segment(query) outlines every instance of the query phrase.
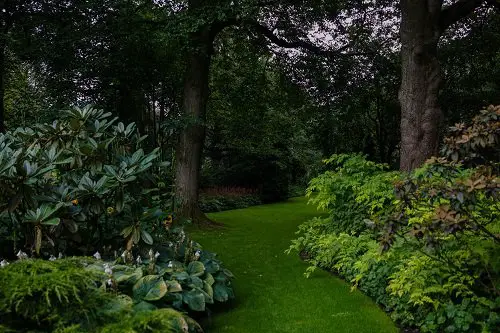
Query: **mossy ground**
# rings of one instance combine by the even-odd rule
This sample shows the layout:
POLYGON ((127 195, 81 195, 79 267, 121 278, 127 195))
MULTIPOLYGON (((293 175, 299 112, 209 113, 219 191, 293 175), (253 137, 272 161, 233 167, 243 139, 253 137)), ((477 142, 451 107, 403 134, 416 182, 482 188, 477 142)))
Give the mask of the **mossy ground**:
POLYGON ((358 291, 352 292, 349 284, 327 272, 318 270, 307 280, 303 274, 308 266, 295 254, 288 255, 283 252, 289 245, 299 224, 321 213, 312 206, 306 205, 306 198, 296 198, 283 203, 259 206, 243 209, 211 214, 208 216, 226 226, 210 230, 191 230, 193 238, 209 250, 217 252, 225 264, 236 276, 234 283, 236 299, 232 307, 216 313, 208 329, 209 333, 231 332, 238 333, 261 333, 284 332, 290 333, 321 332, 385 333, 398 332, 397 328, 387 315, 370 299, 358 291))

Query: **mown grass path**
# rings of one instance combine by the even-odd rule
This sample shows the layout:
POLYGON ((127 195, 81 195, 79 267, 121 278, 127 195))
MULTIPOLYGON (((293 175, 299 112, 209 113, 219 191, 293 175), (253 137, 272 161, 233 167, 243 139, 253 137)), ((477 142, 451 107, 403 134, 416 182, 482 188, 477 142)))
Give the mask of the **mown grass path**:
POLYGON ((308 280, 303 274, 307 266, 296 254, 286 255, 284 251, 289 245, 299 224, 319 214, 315 208, 306 204, 306 199, 300 198, 277 204, 258 206, 244 209, 211 214, 211 218, 226 225, 223 229, 207 230, 191 230, 193 238, 209 250, 216 252, 224 263, 236 276, 234 283, 236 298, 234 306, 228 310, 215 314, 212 325, 208 329, 210 333, 230 332, 239 333, 269 333, 276 332, 299 333, 318 332, 388 333, 399 332, 388 316, 367 297, 358 291, 352 292, 348 284, 326 272, 317 270, 308 280))

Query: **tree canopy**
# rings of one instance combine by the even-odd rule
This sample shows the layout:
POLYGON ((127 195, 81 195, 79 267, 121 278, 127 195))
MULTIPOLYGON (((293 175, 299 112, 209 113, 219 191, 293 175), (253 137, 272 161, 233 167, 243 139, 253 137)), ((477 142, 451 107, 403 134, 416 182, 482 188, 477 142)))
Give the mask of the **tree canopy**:
POLYGON ((271 182, 276 191, 311 173, 317 165, 308 159, 337 153, 361 151, 374 160, 407 170, 417 166, 434 153, 438 146, 440 129, 446 125, 472 118, 473 111, 485 105, 498 103, 499 39, 497 2, 466 0, 430 3, 418 15, 436 31, 419 32, 424 26, 411 18, 418 10, 406 1, 375 0, 371 1, 273 0, 209 1, 69 1, 63 2, 6 0, 1 15, 1 90, 0 129, 24 126, 33 121, 51 121, 65 106, 92 103, 126 121, 134 121, 142 133, 148 134, 148 145, 152 148, 159 146, 164 156, 170 156, 176 167, 172 175, 180 206, 179 214, 191 217, 202 216, 197 208, 198 186, 239 185, 258 188, 271 182), (430 37, 429 42, 413 39, 423 34, 430 37), (421 102, 404 96, 415 96, 421 94, 421 102))

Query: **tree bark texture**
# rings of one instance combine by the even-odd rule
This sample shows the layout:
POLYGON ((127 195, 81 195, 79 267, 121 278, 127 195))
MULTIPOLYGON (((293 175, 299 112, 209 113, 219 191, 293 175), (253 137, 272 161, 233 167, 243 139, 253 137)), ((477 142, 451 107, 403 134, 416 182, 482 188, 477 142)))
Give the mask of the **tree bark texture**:
POLYGON ((5 126, 5 92, 6 70, 6 54, 7 40, 7 36, 9 29, 9 24, 7 21, 7 14, 3 11, 0 15, 0 133, 4 133, 6 129, 5 126))
POLYGON ((199 183, 202 151, 205 138, 205 128, 206 112, 209 89, 209 72, 213 39, 209 28, 207 27, 196 33, 193 37, 194 42, 188 54, 183 94, 183 113, 188 123, 180 134, 179 142, 176 154, 175 194, 176 200, 176 215, 182 218, 190 219, 195 223, 203 222, 208 220, 198 207, 199 183))
MULTIPOLYGON (((5 67, 5 45, 4 40, 0 40, 0 133, 4 133, 6 129, 5 126, 5 100, 4 102, 5 96, 5 72, 6 74, 5 67)), ((1 38, 3 39, 3 37, 0 37, 1 38)))
POLYGON ((441 81, 441 69, 437 57, 437 47, 441 33, 440 26, 441 0, 401 0, 401 9, 402 15, 400 28, 402 47, 401 51, 402 61, 402 82, 399 94, 399 98, 401 105, 401 137, 400 170, 410 171, 420 166, 429 158, 438 153, 439 133, 439 127, 442 115, 438 101, 438 97, 441 81))
POLYGON ((401 21, 400 30, 402 47, 401 51, 402 59, 402 82, 399 94, 399 98, 401 106, 401 135, 400 170, 410 171, 422 165, 425 160, 438 153, 439 137, 439 129, 442 118, 442 114, 438 101, 438 97, 442 78, 440 65, 437 57, 438 43, 443 32, 452 25, 469 15, 481 5, 486 4, 500 8, 498 1, 488 0, 458 0, 443 9, 443 0, 400 0, 401 14, 401 21))

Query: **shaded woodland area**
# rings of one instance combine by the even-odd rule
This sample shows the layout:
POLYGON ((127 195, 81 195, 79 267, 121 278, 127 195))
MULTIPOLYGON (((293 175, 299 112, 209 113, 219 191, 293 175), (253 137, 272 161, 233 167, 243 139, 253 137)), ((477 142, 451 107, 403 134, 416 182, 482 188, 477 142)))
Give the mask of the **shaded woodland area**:
POLYGON ((373 160, 412 170, 437 151, 440 129, 460 120, 470 119, 472 114, 485 105, 498 103, 499 75, 498 61, 499 27, 494 1, 458 1, 450 4, 377 1, 324 2, 320 1, 224 1, 207 3, 202 1, 64 1, 7 1, 2 14, 0 113, 0 127, 11 129, 38 121, 51 121, 65 107, 91 103, 127 121, 134 121, 141 132, 147 134, 149 147, 161 147, 165 158, 172 158, 175 149, 177 192, 186 203, 184 215, 195 218, 198 185, 255 187, 264 192, 264 201, 278 200, 286 196, 288 184, 299 183, 312 172, 319 157, 334 153, 364 151, 373 160), (202 175, 197 171, 203 163, 202 175))
MULTIPOLYGON (((273 231, 255 248, 272 278, 265 285, 296 284, 296 276, 269 268, 303 263, 274 264, 276 239, 291 240, 288 206, 310 218, 300 199, 286 200, 306 195, 320 211, 316 217, 299 225, 289 249, 311 265, 304 274, 311 276, 317 267, 334 273, 370 297, 373 319, 389 330, 407 329, 425 332, 497 332, 500 325, 500 224, 500 181, 500 0, 129 0, 0 0, 0 332, 203 332, 214 307, 238 297, 238 288, 245 294, 257 294, 248 267, 235 263, 235 275, 244 274, 248 283, 242 288, 219 258, 196 242, 197 237, 231 255, 244 227, 250 239, 259 239, 258 229, 273 231), (252 228, 252 206, 281 203, 259 208, 258 226, 252 228), (220 218, 233 228, 222 238, 226 226, 216 221, 220 218), (228 214, 208 214, 228 210, 228 214)), ((254 331, 235 315, 235 333, 254 331)), ((265 305, 257 323, 269 324, 265 305)), ((300 294, 301 301, 308 302, 316 296, 300 294)), ((323 325, 311 320, 311 331, 323 325)), ((277 287, 268 298, 277 297, 277 287)), ((290 311, 299 317, 305 311, 290 311)))

